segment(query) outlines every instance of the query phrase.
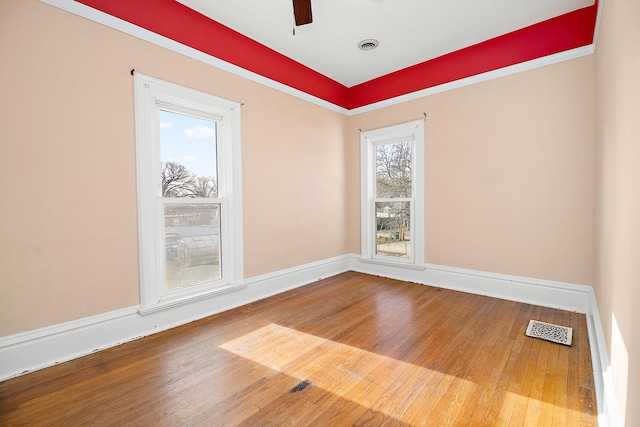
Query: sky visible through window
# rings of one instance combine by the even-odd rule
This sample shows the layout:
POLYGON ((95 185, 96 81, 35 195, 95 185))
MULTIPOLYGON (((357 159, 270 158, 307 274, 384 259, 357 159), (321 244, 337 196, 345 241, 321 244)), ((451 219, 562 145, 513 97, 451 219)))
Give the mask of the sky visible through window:
POLYGON ((161 159, 163 163, 170 161, 182 164, 191 172, 203 177, 216 177, 216 125, 214 121, 197 118, 186 115, 160 110, 160 137, 161 159))

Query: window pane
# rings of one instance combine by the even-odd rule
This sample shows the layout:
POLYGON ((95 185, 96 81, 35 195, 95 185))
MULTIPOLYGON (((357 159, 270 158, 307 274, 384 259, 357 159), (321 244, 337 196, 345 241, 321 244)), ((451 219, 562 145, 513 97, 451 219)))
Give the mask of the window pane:
POLYGON ((378 144, 376 147, 376 198, 412 197, 412 141, 408 141, 391 143, 387 144, 378 144))
POLYGON ((161 110, 160 115, 160 138, 162 197, 218 197, 218 184, 216 152, 216 122, 161 110))
POLYGON ((411 258, 411 231, 410 202, 375 202, 376 222, 376 254, 396 257, 411 258))
POLYGON ((168 290, 191 286, 207 282, 221 279, 220 246, 220 204, 197 204, 164 204, 165 232, 166 280, 168 290))

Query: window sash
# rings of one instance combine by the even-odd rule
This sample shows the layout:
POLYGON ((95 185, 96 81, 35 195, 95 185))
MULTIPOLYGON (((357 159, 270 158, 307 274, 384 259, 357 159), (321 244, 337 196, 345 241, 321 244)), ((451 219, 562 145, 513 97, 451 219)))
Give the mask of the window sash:
MULTIPOLYGON (((404 240, 400 240, 394 244, 401 246, 404 242, 405 248, 408 244, 408 252, 410 256, 406 257, 398 255, 393 255, 393 251, 391 251, 387 254, 381 254, 378 245, 378 233, 382 232, 378 228, 378 216, 377 205, 380 203, 409 203, 409 225, 407 230, 412 233, 414 218, 414 203, 412 198, 404 198, 402 199, 386 199, 382 200, 374 199, 373 204, 373 214, 375 219, 373 225, 373 239, 372 258, 383 260, 393 260, 394 262, 405 263, 414 263, 414 258, 415 248, 413 235, 409 241, 404 240)), ((404 239, 404 231, 399 229, 398 232, 402 231, 404 239)), ((395 233, 395 228, 392 232, 390 233, 395 233)))
POLYGON ((164 204, 221 204, 226 202, 226 198, 201 198, 177 197, 171 198, 159 197, 159 200, 164 204))
MULTIPOLYGON (((160 270, 164 272, 163 279, 163 294, 170 293, 175 294, 177 290, 190 289, 199 286, 214 286, 222 281, 224 277, 224 267, 226 254, 223 246, 224 242, 223 217, 222 212, 224 208, 221 203, 163 203, 162 213, 163 225, 161 232, 165 241, 165 253, 160 260, 161 265, 160 270), (181 224, 167 225, 167 207, 194 206, 212 206, 212 211, 217 213, 218 218, 213 220, 212 224, 181 224), (207 274, 219 272, 219 277, 201 281, 197 283, 188 283, 182 286, 170 286, 168 275, 170 267, 175 273, 175 278, 187 276, 196 277, 207 274), (168 228, 177 233, 176 248, 168 248, 166 242, 168 228), (202 263, 202 258, 214 258, 210 261, 218 261, 218 268, 208 262, 202 263), (203 229, 213 231, 217 226, 217 233, 202 233, 203 229), (190 260, 194 261, 195 265, 191 264, 190 260), (196 234, 195 230, 201 232, 196 234), (171 257, 171 262, 167 259, 171 257)), ((196 212, 189 211, 185 212, 192 215, 196 212)))
POLYGON ((377 214, 376 205, 379 203, 395 203, 410 202, 410 220, 412 223, 414 219, 413 210, 415 205, 414 198, 415 179, 413 174, 411 180, 411 197, 377 197, 377 150, 379 146, 386 145, 391 145, 406 142, 411 142, 412 160, 412 164, 415 157, 415 134, 405 136, 395 137, 389 139, 385 139, 371 144, 371 168, 369 181, 372 188, 373 195, 372 199, 373 211, 373 215, 370 227, 374 235, 371 242, 371 258, 375 259, 400 263, 409 263, 413 264, 415 261, 414 256, 415 252, 414 247, 414 240, 412 239, 410 243, 410 257, 400 257, 387 254, 380 254, 377 242, 378 233, 377 226, 377 214))

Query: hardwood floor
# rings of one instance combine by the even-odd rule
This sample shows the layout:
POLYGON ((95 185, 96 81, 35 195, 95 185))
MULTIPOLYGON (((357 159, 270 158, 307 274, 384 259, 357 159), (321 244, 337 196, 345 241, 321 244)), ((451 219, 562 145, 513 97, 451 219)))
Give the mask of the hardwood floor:
POLYGON ((133 425, 156 426, 306 425, 321 426, 377 425, 482 426, 584 426, 597 425, 594 388, 586 326, 584 315, 348 272, 271 298, 66 363, 0 383, 0 425, 133 425), (573 347, 569 347, 527 337, 523 334, 530 318, 574 328, 573 347))

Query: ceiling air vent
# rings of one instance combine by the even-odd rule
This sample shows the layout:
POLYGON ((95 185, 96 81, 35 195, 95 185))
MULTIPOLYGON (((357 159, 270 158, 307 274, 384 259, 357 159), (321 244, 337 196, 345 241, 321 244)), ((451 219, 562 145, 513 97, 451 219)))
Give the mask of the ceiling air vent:
POLYGON ((365 51, 369 51, 374 49, 378 47, 379 43, 377 40, 373 39, 365 39, 367 40, 363 40, 358 43, 358 48, 365 51))

